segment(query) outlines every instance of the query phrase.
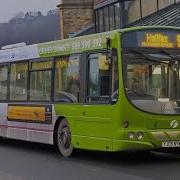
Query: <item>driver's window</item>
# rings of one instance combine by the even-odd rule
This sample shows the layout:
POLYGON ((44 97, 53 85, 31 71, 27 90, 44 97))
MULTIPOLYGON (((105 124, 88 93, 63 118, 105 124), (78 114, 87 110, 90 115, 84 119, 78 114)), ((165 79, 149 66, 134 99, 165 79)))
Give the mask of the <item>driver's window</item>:
POLYGON ((56 102, 57 101, 71 103, 75 103, 79 102, 79 93, 80 89, 79 80, 79 63, 81 55, 80 54, 76 54, 74 55, 69 56, 71 57, 66 57, 62 58, 62 57, 57 59, 55 65, 55 94, 54 94, 56 102))
POLYGON ((147 93, 149 86, 148 88, 149 82, 149 66, 145 64, 132 64, 127 66, 127 89, 130 90, 131 90, 137 93, 144 94, 142 93, 147 93))

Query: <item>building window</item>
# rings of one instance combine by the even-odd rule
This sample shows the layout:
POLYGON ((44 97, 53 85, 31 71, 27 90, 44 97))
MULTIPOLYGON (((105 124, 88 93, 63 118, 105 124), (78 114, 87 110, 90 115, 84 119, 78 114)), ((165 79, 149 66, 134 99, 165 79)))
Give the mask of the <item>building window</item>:
POLYGON ((109 31, 110 27, 109 20, 109 11, 108 7, 105 7, 104 10, 104 16, 105 22, 104 20, 105 26, 104 24, 105 28, 105 31, 109 31))
POLYGON ((103 15, 103 9, 100 9, 99 12, 99 31, 102 32, 104 31, 104 27, 103 20, 104 16, 103 15))
POLYGON ((118 2, 119 3, 114 3, 104 7, 96 10, 95 14, 96 18, 95 17, 96 21, 95 23, 96 25, 96 32, 100 32, 112 30, 119 28, 120 28, 120 3, 118 2))
POLYGON ((99 32, 99 24, 98 11, 95 11, 95 26, 96 32, 99 32))
POLYGON ((120 4, 119 3, 115 3, 114 5, 115 17, 115 28, 120 28, 120 4))
POLYGON ((158 11, 173 4, 179 2, 176 0, 153 0, 149 1, 145 0, 136 0, 129 3, 128 8, 128 12, 127 10, 128 16, 128 23, 131 23, 141 19, 158 11))
POLYGON ((115 12, 114 5, 110 6, 109 7, 109 18, 110 30, 116 29, 115 28, 115 12))
POLYGON ((176 3, 180 2, 180 0, 150 0, 152 1, 144 0, 125 0, 127 1, 122 1, 118 2, 118 1, 112 3, 98 9, 97 8, 95 12, 96 18, 96 23, 95 21, 96 27, 96 32, 100 32, 107 31, 120 28, 130 24, 141 19, 158 11, 175 3, 176 3))

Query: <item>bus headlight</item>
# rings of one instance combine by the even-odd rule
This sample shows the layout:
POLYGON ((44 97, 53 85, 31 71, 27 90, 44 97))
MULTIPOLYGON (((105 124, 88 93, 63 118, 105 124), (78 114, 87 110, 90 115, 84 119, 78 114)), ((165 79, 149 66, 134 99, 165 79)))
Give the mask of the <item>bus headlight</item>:
POLYGON ((141 140, 145 137, 144 136, 143 132, 139 132, 136 134, 137 140, 141 140))
POLYGON ((135 137, 135 133, 133 132, 128 132, 128 139, 133 140, 135 137))

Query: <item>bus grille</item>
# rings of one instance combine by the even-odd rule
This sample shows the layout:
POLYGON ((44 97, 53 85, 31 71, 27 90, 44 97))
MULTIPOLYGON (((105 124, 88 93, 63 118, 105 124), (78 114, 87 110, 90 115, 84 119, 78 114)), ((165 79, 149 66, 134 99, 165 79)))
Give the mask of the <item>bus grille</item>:
POLYGON ((151 133, 154 138, 159 141, 165 141, 176 140, 180 140, 180 131, 168 131, 166 132, 153 132, 151 133))

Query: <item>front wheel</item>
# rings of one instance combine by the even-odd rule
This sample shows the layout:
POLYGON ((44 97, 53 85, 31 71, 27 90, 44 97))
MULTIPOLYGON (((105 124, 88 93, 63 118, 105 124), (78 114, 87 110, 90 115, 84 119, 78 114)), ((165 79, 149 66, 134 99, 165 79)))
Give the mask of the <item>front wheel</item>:
POLYGON ((62 119, 59 124, 57 132, 57 140, 58 148, 60 152, 64 157, 68 157, 71 156, 71 155, 73 151, 73 147, 71 143, 71 133, 68 123, 66 119, 62 119))

